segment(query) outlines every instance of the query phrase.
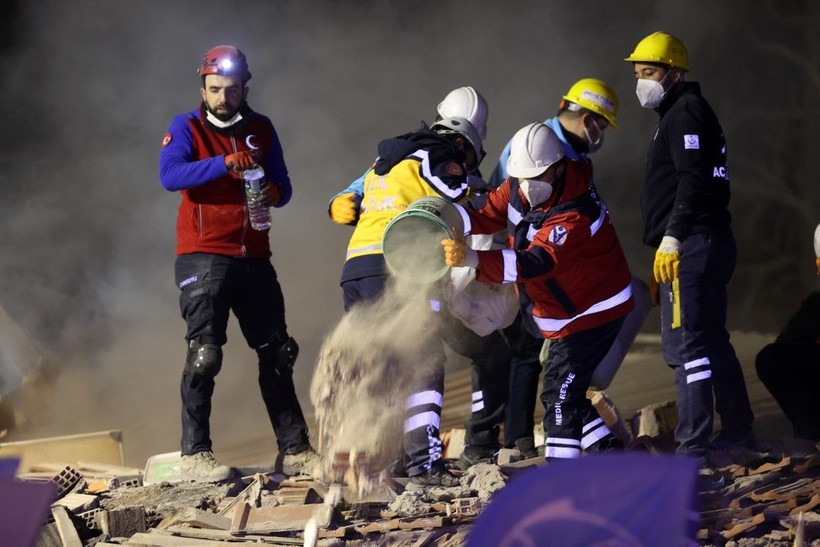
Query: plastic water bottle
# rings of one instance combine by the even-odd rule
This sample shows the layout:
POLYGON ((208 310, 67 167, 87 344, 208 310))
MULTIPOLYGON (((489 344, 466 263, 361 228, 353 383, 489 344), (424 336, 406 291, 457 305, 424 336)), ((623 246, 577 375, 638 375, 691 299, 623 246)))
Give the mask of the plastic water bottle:
POLYGON ((263 169, 259 166, 243 171, 242 176, 245 186, 246 199, 251 227, 256 230, 260 231, 269 229, 271 225, 271 217, 269 208, 265 205, 264 200, 263 188, 265 183, 265 174, 263 169))

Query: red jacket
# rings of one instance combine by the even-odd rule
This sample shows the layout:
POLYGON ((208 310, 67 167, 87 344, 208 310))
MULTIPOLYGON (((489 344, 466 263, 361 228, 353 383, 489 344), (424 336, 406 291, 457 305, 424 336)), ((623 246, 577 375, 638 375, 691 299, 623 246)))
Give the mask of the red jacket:
POLYGON ((634 306, 630 288, 631 276, 627 262, 605 205, 597 195, 591 180, 591 166, 585 162, 565 160, 566 172, 563 186, 557 185, 550 200, 531 210, 519 189, 518 180, 510 177, 498 188, 489 194, 486 204, 478 211, 469 211, 472 234, 490 234, 507 226, 510 249, 478 252, 479 262, 477 277, 479 281, 502 283, 516 282, 523 309, 544 337, 555 339, 604 324, 626 315, 634 306))
POLYGON ((257 159, 257 163, 265 168, 268 182, 277 184, 282 198, 275 206, 281 207, 290 199, 291 188, 278 137, 269 118, 248 109, 244 111, 244 119, 228 130, 218 130, 203 120, 202 111, 199 109, 174 118, 165 137, 160 158, 160 180, 166 189, 181 192, 182 200, 178 208, 176 254, 203 252, 238 257, 242 256, 264 258, 271 257, 268 231, 257 231, 250 227, 242 182, 230 176, 224 162, 224 156, 242 150, 252 151, 257 159))

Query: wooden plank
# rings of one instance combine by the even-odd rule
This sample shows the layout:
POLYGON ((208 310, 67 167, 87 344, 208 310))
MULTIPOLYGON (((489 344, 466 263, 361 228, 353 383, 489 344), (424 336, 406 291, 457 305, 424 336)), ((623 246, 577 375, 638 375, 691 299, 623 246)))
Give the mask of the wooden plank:
POLYGON ((269 478, 261 474, 257 474, 252 482, 235 497, 217 512, 218 515, 224 516, 228 516, 228 513, 238 504, 250 500, 257 502, 261 493, 261 490, 270 482, 269 478))
POLYGON ((231 519, 225 516, 218 515, 212 512, 199 509, 192 507, 185 507, 175 512, 164 519, 159 526, 164 529, 172 525, 187 525, 202 529, 208 529, 229 530, 231 526, 231 519))
POLYGON ((251 507, 246 501, 242 501, 236 508, 234 511, 230 527, 230 533, 235 535, 244 534, 248 519, 251 507))
POLYGON ((139 468, 128 467, 93 461, 88 461, 78 460, 76 467, 84 476, 107 477, 129 477, 137 475, 142 475, 144 470, 139 468))
POLYGON ((19 471, 26 472, 30 466, 45 462, 76 462, 82 460, 91 460, 107 464, 122 466, 124 462, 122 435, 121 430, 110 430, 91 433, 38 439, 5 443, 0 444, 0 457, 17 456, 20 460, 19 471))
POLYGON ((230 542, 225 544, 235 547, 252 543, 267 545, 297 545, 302 546, 304 542, 303 538, 268 535, 255 535, 249 534, 243 535, 240 539, 226 531, 197 529, 188 527, 178 526, 171 526, 164 532, 183 538, 192 538, 217 542, 219 545, 223 545, 223 540, 230 542))
POLYGON ((399 519, 399 528, 404 530, 419 529, 429 529, 440 528, 446 524, 453 522, 449 517, 436 516, 434 517, 427 517, 413 518, 399 519))
POLYGON ((372 533, 385 533, 392 530, 398 530, 400 523, 399 519, 395 518, 394 519, 382 520, 354 525, 354 529, 359 533, 364 535, 372 533))
POLYGON ((731 539, 740 534, 764 523, 766 519, 765 515, 761 513, 756 515, 752 518, 741 521, 728 530, 721 532, 722 536, 727 539, 731 539))
POLYGON ((255 509, 251 509, 248 515, 245 530, 249 533, 283 532, 290 531, 303 531, 309 520, 314 517, 317 528, 326 528, 331 522, 333 507, 322 504, 313 505, 268 507, 255 509))
POLYGON ((202 539, 195 539, 184 537, 153 533, 139 533, 132 536, 123 546, 132 547, 236 547, 236 544, 232 543, 202 539))

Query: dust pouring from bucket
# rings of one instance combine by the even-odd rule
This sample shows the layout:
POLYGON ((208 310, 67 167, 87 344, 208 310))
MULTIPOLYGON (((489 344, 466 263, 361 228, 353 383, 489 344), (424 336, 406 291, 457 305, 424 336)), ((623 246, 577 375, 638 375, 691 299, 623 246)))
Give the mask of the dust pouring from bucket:
MULTIPOLYGON (((318 430, 317 448, 325 460, 325 477, 338 482, 341 477, 335 464, 354 454, 362 456, 371 471, 385 470, 402 457, 405 402, 418 380, 428 372, 431 359, 427 358, 432 344, 439 343, 435 323, 430 321, 430 300, 433 285, 420 285, 393 276, 381 297, 373 301, 360 303, 347 312, 323 342, 311 386, 311 401, 314 407, 318 430)), ((360 480, 358 487, 361 493, 366 485, 360 480)))
MULTIPOLYGON (((445 199, 430 196, 415 200, 386 226, 383 238, 384 258, 392 274, 382 295, 373 301, 359 303, 346 313, 322 344, 311 388, 311 400, 314 406, 318 428, 318 447, 326 463, 325 477, 338 481, 349 457, 348 471, 355 466, 355 461, 360 455, 371 471, 385 470, 401 458, 406 399, 435 365, 435 345, 441 345, 437 321, 432 321, 432 300, 439 301, 442 297, 440 280, 450 269, 445 263, 441 239, 462 237, 464 224, 459 210, 445 199)), ((365 486, 362 481, 357 481, 360 492, 365 486)))

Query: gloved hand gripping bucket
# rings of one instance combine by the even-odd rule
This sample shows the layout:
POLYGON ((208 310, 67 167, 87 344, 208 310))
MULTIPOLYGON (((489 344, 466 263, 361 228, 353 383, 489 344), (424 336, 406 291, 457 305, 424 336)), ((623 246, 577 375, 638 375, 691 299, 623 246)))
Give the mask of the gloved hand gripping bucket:
POLYGON ((385 229, 383 237, 383 252, 386 263, 393 274, 411 281, 422 284, 436 281, 446 274, 450 267, 445 264, 441 240, 463 238, 464 222, 457 206, 440 197, 428 196, 417 199, 409 204, 407 208, 391 220, 385 229))

